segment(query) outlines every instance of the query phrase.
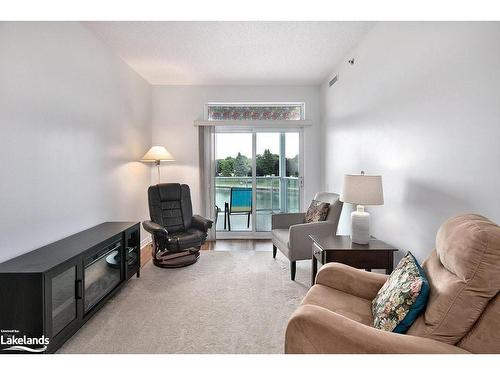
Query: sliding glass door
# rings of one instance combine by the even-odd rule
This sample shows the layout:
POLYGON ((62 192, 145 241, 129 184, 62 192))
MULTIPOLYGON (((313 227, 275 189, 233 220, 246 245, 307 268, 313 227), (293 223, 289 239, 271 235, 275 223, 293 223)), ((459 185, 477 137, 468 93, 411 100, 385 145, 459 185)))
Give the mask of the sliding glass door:
POLYGON ((298 212, 300 207, 301 191, 302 182, 301 177, 301 130, 277 130, 263 131, 259 129, 243 132, 224 129, 215 132, 215 171, 214 182, 215 192, 214 196, 217 220, 216 229, 218 238, 245 237, 265 237, 271 229, 271 214, 285 212, 298 212))
POLYGON ((253 134, 246 132, 215 133, 215 176, 214 181, 215 191, 216 231, 252 231, 253 181, 253 134))

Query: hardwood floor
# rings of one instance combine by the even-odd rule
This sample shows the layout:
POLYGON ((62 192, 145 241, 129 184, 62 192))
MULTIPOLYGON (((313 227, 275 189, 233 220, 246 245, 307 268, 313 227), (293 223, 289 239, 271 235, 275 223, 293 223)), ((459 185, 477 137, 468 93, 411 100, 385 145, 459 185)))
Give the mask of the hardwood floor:
POLYGON ((201 250, 222 251, 237 251, 244 250, 267 251, 272 251, 272 239, 252 239, 244 240, 238 239, 230 240, 226 239, 224 240, 208 241, 202 246, 201 250))
POLYGON ((153 245, 149 244, 141 248, 141 267, 142 267, 148 262, 152 259, 152 246, 153 245))

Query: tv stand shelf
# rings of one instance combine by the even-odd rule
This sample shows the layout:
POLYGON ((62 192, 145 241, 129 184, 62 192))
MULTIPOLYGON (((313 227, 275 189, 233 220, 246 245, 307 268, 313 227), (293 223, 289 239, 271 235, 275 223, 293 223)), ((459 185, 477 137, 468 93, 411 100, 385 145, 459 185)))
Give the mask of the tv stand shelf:
POLYGON ((0 264, 0 334, 2 338, 0 353, 29 352, 53 353, 69 338, 115 293, 134 275, 140 276, 140 224, 136 222, 106 222, 93 227, 0 264), (34 344, 9 344, 13 340, 25 337, 41 340, 34 344), (28 349, 12 349, 13 345, 28 349))

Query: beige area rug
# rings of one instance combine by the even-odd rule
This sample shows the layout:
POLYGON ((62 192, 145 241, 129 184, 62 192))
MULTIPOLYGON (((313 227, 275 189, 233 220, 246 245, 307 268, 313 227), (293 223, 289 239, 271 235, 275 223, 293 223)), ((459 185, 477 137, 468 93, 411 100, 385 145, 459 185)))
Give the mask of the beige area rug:
POLYGON ((271 252, 241 251, 228 252, 202 251, 200 258, 196 264, 182 269, 160 269, 149 263, 142 270, 140 279, 134 277, 61 348, 57 353, 283 353, 285 327, 289 317, 300 303, 309 287, 310 261, 297 262, 296 282, 291 281, 288 260, 279 253, 277 259, 272 258, 271 252))

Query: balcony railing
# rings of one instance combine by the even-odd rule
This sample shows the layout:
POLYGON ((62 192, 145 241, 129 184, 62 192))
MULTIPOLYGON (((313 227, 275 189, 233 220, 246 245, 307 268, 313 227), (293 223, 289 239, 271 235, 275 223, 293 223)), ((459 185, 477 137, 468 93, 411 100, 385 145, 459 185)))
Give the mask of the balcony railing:
MULTIPOLYGON (((297 177, 285 177, 268 176, 264 177, 256 177, 256 209, 257 213, 268 211, 269 213, 276 212, 298 212, 299 208, 299 182, 297 177)), ((216 206, 223 208, 225 202, 230 202, 230 191, 232 187, 245 187, 252 188, 252 177, 215 177, 216 199, 216 206)))

